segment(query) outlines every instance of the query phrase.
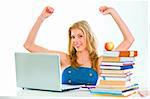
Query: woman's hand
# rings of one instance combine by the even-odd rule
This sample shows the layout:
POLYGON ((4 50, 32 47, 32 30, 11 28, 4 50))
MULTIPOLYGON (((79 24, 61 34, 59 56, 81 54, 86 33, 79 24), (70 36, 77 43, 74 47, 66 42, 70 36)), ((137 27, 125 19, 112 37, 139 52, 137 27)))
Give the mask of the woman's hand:
POLYGON ((44 19, 47 18, 53 14, 54 10, 52 7, 48 6, 46 6, 43 10, 40 16, 40 17, 44 19))
POLYGON ((101 6, 99 9, 99 10, 103 15, 112 14, 110 13, 114 11, 114 9, 113 8, 105 6, 101 6))

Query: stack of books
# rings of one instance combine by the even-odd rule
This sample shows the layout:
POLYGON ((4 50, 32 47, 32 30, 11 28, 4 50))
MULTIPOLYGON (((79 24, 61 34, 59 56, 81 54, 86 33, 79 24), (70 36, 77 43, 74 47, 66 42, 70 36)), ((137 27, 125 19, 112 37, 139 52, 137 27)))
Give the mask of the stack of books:
POLYGON ((121 96, 128 96, 136 92, 138 88, 138 84, 137 83, 133 83, 131 79, 131 75, 133 74, 132 70, 135 63, 135 58, 137 55, 137 51, 104 51, 103 54, 103 59, 100 67, 102 72, 101 75, 101 77, 104 79, 100 80, 100 81, 96 88, 94 88, 90 89, 90 92, 96 94, 110 95, 121 96))

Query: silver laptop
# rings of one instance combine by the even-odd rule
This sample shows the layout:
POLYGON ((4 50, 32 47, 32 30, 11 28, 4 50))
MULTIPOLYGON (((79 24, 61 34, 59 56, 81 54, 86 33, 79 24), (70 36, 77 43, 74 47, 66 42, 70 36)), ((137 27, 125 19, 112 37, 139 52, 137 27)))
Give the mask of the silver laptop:
POLYGON ((40 53, 15 53, 15 59, 16 71, 16 75, 17 87, 19 87, 31 89, 47 90, 54 91, 67 91, 65 90, 77 89, 81 87, 79 85, 75 86, 69 85, 62 85, 62 78, 60 64, 60 59, 59 55, 54 54, 40 53))

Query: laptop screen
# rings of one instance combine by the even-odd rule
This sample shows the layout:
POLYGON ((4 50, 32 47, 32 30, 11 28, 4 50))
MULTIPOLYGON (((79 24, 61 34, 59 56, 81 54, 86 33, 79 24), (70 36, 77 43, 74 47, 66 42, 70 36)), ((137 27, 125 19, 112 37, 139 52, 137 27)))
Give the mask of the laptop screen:
POLYGON ((60 91, 61 89, 61 84, 62 82, 60 68, 60 59, 59 55, 54 54, 40 53, 15 53, 16 72, 16 76, 17 84, 18 87, 27 88, 38 89, 47 90, 51 90, 60 91))

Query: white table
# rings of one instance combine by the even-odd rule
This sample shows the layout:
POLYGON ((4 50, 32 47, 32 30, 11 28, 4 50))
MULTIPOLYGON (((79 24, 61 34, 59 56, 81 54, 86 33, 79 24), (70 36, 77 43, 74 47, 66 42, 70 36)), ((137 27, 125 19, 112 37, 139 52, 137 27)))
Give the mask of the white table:
MULTIPOLYGON (((16 92, 16 96, 6 96, 4 97, 0 96, 0 99, 150 99, 150 96, 148 96, 143 98, 137 93, 132 95, 128 97, 109 97, 111 96, 107 97, 105 96, 95 95, 90 93, 89 90, 85 90, 81 89, 73 90, 62 92, 56 92, 46 91, 34 90, 24 89, 24 90, 21 88, 17 88, 16 92)), ((143 88, 142 90, 144 90, 143 88)))
MULTIPOLYGON (((99 99, 100 97, 103 98, 112 99, 116 99, 116 97, 110 97, 95 95, 90 93, 89 90, 85 89, 79 89, 73 90, 62 92, 56 92, 46 91, 34 90, 24 89, 24 90, 20 88, 18 88, 17 91, 17 96, 20 97, 34 97, 34 98, 37 97, 39 98, 37 98, 36 99, 40 98, 39 99, 43 98, 44 97, 49 98, 54 97, 52 98, 56 98, 56 97, 60 99, 61 98, 73 97, 75 98, 79 97, 87 99, 87 98, 94 99, 92 98, 96 99, 94 98, 99 99)), ((136 99, 140 99, 141 98, 139 94, 137 93, 138 94, 134 94, 126 98, 125 96, 125 99, 134 99, 132 98, 136 99)), ((121 99, 123 98, 118 98, 121 99)))

